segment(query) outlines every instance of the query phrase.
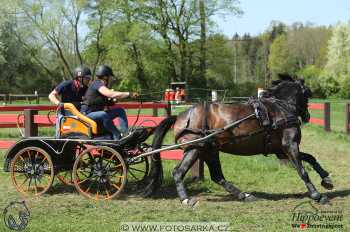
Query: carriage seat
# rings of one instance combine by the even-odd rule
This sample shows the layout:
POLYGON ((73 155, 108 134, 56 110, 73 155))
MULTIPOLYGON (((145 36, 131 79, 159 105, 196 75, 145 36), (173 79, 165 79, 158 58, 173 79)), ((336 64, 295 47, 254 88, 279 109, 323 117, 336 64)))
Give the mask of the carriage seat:
POLYGON ((86 136, 90 138, 91 138, 97 135, 98 130, 97 123, 80 112, 77 109, 72 103, 64 103, 62 108, 60 109, 63 116, 59 119, 59 130, 60 136, 58 137, 68 137, 73 135, 80 136, 86 136))

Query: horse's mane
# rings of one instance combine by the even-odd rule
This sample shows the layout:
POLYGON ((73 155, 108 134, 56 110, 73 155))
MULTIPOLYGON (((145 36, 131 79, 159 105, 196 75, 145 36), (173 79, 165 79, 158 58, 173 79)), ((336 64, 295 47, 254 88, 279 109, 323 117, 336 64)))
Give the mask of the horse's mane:
MULTIPOLYGON (((274 97, 280 99, 281 97, 281 93, 279 92, 283 91, 285 92, 285 96, 287 96, 291 89, 300 88, 300 87, 299 83, 298 83, 292 79, 290 80, 277 80, 273 81, 271 87, 270 87, 263 93, 263 97, 274 97)), ((284 95, 283 93, 282 95, 284 95)))
POLYGON ((283 88, 290 88, 294 87, 292 83, 296 83, 295 79, 290 75, 287 73, 280 73, 279 72, 278 77, 280 79, 272 81, 271 86, 271 87, 267 89, 267 91, 270 95, 274 95, 275 94, 280 90, 283 88), (291 87, 286 87, 286 86, 290 86, 291 87))

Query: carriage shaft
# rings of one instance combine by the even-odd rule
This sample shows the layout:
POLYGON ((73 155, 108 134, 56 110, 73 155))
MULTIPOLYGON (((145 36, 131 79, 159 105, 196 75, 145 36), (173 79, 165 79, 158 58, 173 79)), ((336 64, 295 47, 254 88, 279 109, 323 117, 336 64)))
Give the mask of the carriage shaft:
POLYGON ((182 146, 200 142, 204 141, 218 134, 222 133, 228 129, 229 129, 236 126, 245 121, 253 117, 255 117, 255 114, 251 114, 243 118, 228 124, 225 127, 217 129, 213 132, 201 138, 196 139, 186 142, 180 144, 176 144, 172 145, 162 148, 157 149, 152 151, 147 152, 134 157, 129 160, 130 163, 140 158, 148 156, 164 151, 176 149, 181 147, 182 146))

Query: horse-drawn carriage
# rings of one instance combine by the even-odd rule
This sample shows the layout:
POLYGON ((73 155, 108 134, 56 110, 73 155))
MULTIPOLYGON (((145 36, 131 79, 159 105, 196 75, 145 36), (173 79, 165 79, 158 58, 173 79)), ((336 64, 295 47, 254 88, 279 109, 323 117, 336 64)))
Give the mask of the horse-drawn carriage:
POLYGON ((96 122, 82 114, 70 103, 64 103, 60 109, 62 115, 57 123, 59 128, 58 135, 54 137, 31 137, 23 138, 11 147, 8 151, 5 159, 4 170, 10 172, 12 181, 18 191, 27 196, 38 196, 48 191, 53 182, 55 176, 62 182, 69 185, 74 185, 77 190, 86 197, 98 200, 102 199, 106 200, 115 197, 121 193, 127 182, 133 183, 134 187, 140 185, 148 173, 149 165, 148 157, 142 157, 138 159, 130 159, 133 157, 146 151, 149 146, 144 142, 152 132, 154 128, 138 128, 133 130, 129 135, 118 141, 111 140, 110 136, 104 132, 103 128, 99 128, 96 122))
POLYGON ((328 172, 321 166, 313 155, 300 151, 301 133, 300 122, 308 122, 310 116, 308 109, 308 98, 312 95, 301 82, 292 80, 279 80, 259 99, 254 98, 244 103, 225 104, 217 103, 211 104, 206 103, 194 105, 177 116, 172 116, 165 119, 156 128, 143 128, 135 130, 131 137, 116 141, 99 138, 101 132, 96 123, 78 112, 72 104, 64 104, 64 116, 59 121, 59 138, 26 138, 21 140, 8 151, 5 164, 5 169, 11 172, 12 179, 17 189, 21 193, 39 195, 47 191, 51 185, 55 175, 65 181, 64 175, 72 171, 72 181, 79 192, 85 196, 94 199, 109 199, 118 195, 123 189, 127 181, 127 175, 134 176, 131 171, 141 172, 141 181, 147 176, 142 195, 149 196, 160 186, 162 178, 162 166, 159 152, 179 148, 185 149, 182 161, 173 169, 173 175, 181 202, 188 205, 195 205, 197 201, 187 195, 183 182, 183 178, 194 163, 200 158, 206 163, 212 180, 238 199, 244 201, 251 201, 256 199, 253 195, 241 191, 235 186, 224 178, 219 158, 219 151, 241 155, 275 154, 278 159, 288 159, 295 167, 300 177, 304 182, 311 198, 317 202, 324 203, 329 202, 327 196, 320 193, 312 183, 301 161, 309 163, 322 179, 321 184, 325 189, 333 189, 333 184, 328 172), (163 147, 163 139, 170 127, 174 128, 175 140, 179 144, 163 147), (151 147, 143 142, 154 132, 154 137, 151 147), (149 171, 148 159, 151 155, 153 160, 149 171), (133 168, 134 165, 143 165, 142 170, 133 168))

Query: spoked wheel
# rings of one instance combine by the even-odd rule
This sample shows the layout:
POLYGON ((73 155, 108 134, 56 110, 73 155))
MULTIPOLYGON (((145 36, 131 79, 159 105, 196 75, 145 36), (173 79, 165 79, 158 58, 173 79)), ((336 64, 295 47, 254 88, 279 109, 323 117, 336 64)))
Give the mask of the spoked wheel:
POLYGON ((142 157, 128 164, 128 171, 127 190, 134 192, 138 192, 136 191, 142 190, 145 184, 145 180, 149 172, 149 161, 150 157, 142 157))
POLYGON ((48 153, 42 149, 37 147, 28 147, 19 151, 14 157, 11 163, 10 171, 11 173, 11 178, 17 190, 25 196, 32 197, 41 195, 47 191, 51 187, 54 177, 54 169, 52 161, 48 153))
MULTIPOLYGON (((66 170, 59 172, 56 176, 59 181, 66 185, 70 186, 74 186, 72 170, 66 170)), ((87 148, 83 145, 78 144, 72 155, 72 156, 76 157, 86 149, 87 148)))
POLYGON ((112 148, 104 146, 99 146, 97 147, 89 148, 79 155, 76 160, 73 167, 73 179, 75 187, 80 193, 86 197, 97 200, 106 200, 114 198, 122 192, 127 179, 127 170, 125 162, 120 154, 112 148))

